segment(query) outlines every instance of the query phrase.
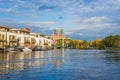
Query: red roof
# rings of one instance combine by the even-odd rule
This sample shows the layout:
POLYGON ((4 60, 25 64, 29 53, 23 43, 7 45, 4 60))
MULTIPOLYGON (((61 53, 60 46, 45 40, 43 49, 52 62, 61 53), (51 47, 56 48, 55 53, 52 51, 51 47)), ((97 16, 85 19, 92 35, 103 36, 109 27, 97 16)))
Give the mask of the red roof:
POLYGON ((53 40, 58 39, 66 38, 66 36, 62 34, 58 35, 53 34, 52 36, 51 34, 51 37, 53 40))
POLYGON ((23 30, 31 32, 29 31, 31 31, 28 27, 24 27, 26 28, 23 28, 23 30))

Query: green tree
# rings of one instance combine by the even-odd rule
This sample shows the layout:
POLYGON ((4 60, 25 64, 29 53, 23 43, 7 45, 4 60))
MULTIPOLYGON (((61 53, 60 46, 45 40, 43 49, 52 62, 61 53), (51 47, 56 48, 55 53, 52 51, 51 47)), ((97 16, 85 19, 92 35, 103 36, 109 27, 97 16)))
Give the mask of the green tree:
POLYGON ((113 35, 115 36, 111 35, 110 36, 106 36, 103 40, 102 43, 107 47, 113 47, 120 48, 120 36, 118 35, 113 35))
POLYGON ((57 40, 56 48, 57 47, 58 48, 62 48, 62 39, 61 39, 57 40))

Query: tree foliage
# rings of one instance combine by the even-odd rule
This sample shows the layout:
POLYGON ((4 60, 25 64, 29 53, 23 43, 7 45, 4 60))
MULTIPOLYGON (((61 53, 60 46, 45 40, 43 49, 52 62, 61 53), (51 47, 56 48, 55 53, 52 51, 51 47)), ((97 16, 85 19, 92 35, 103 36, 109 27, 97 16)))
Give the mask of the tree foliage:
MULTIPOLYGON (((98 39, 88 42, 85 40, 79 40, 65 39, 64 42, 64 48, 68 48, 81 49, 86 49, 90 48, 95 49, 105 49, 105 47, 109 47, 120 48, 120 36, 118 35, 109 35, 111 36, 107 36, 102 40, 98 39)), ((62 40, 58 40, 57 42, 57 46, 62 46, 62 40)))
POLYGON ((113 35, 115 36, 111 35, 106 37, 105 37, 102 42, 103 42, 103 44, 107 47, 113 47, 120 48, 120 36, 118 35, 113 35))

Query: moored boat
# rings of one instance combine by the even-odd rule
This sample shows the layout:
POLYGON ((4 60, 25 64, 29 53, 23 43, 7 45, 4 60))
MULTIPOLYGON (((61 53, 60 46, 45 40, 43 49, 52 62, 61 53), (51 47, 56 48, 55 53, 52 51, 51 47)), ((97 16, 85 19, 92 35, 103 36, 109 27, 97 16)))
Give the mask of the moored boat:
POLYGON ((33 50, 31 48, 27 47, 23 48, 23 51, 26 52, 31 52, 33 50))
POLYGON ((41 48, 39 46, 35 46, 32 50, 33 51, 41 51, 41 48))
POLYGON ((0 52, 8 52, 10 51, 6 48, 0 48, 0 52))
POLYGON ((8 48, 8 51, 11 52, 18 52, 22 51, 22 48, 18 47, 19 46, 16 46, 8 48))

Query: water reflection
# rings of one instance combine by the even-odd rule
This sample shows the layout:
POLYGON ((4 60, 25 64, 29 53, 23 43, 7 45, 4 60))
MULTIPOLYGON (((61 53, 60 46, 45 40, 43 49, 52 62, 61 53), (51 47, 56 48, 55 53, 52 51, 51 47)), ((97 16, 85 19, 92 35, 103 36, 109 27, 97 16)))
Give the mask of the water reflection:
POLYGON ((55 68, 59 68, 63 66, 62 65, 64 62, 64 49, 60 49, 62 50, 57 51, 59 50, 55 50, 54 55, 54 56, 58 59, 54 60, 54 64, 55 68))
POLYGON ((115 62, 120 62, 120 50, 109 50, 105 51, 105 52, 104 56, 105 54, 105 59, 109 61, 110 63, 115 62))
POLYGON ((41 51, 31 52, 27 53, 29 52, 24 53, 26 52, 12 53, 0 53, 0 74, 6 74, 12 71, 17 70, 17 71, 20 70, 28 69, 32 67, 41 67, 43 65, 48 65, 50 62, 50 64, 54 63, 52 64, 56 67, 61 67, 62 64, 64 59, 63 58, 62 60, 64 51, 62 50, 59 51, 55 50, 53 51, 41 51))
POLYGON ((0 53, 0 80, 118 80, 120 79, 119 75, 120 73, 119 69, 120 65, 120 52, 118 51, 113 51, 111 52, 103 50, 86 50, 64 49, 59 50, 55 49, 57 50, 45 51, 37 51, 29 53, 28 52, 10 53, 0 53), (110 76, 113 75, 115 76, 110 76))

